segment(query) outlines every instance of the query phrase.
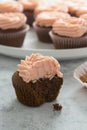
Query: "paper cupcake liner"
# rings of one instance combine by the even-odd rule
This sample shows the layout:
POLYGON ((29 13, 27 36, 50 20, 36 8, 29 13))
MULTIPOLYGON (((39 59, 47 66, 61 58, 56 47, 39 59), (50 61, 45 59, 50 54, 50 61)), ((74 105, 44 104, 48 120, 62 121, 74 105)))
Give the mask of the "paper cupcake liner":
POLYGON ((17 47, 21 47, 23 43, 26 33, 29 29, 29 27, 27 24, 23 29, 17 30, 15 30, 11 31, 13 30, 4 31, 0 31, 0 44, 8 46, 17 47))
POLYGON ((24 82, 22 78, 18 76, 20 75, 19 74, 17 70, 13 75, 12 77, 12 81, 16 94, 17 98, 19 101, 20 102, 25 105, 32 106, 39 106, 44 103, 46 102, 50 102, 54 100, 55 100, 58 95, 60 90, 63 83, 63 78, 59 78, 56 76, 53 77, 49 83, 49 79, 48 78, 46 79, 40 79, 33 83, 34 82, 30 82, 28 83, 24 82), (53 86, 54 84, 54 88, 53 86))
POLYGON ((38 37, 38 38, 41 42, 48 43, 52 43, 52 41, 49 35, 49 33, 52 28, 50 27, 41 27, 37 25, 36 24, 34 21, 33 26, 34 28, 38 37))
POLYGON ((55 48, 58 49, 64 49, 77 48, 87 47, 87 34, 81 37, 77 38, 75 38, 63 37, 53 33, 54 32, 50 31, 49 34, 53 42, 55 48))
POLYGON ((34 10, 25 10, 22 12, 26 15, 27 19, 27 24, 31 26, 32 26, 32 25, 34 21, 34 10))
MULTIPOLYGON (((80 77, 84 76, 87 72, 87 62, 84 62, 84 63, 77 67, 74 72, 74 75, 73 75, 75 79, 79 81, 81 84, 81 85, 86 87, 87 89, 87 83, 82 81, 80 78, 80 77)), ((86 76, 85 78, 87 78, 86 76)), ((87 80, 86 79, 86 81, 87 81, 87 80)))

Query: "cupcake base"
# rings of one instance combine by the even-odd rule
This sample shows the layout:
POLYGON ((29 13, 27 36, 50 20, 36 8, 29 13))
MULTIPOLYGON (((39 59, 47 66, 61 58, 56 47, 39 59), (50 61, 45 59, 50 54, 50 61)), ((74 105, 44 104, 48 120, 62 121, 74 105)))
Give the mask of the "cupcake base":
POLYGON ((30 106, 39 106, 45 102, 50 102, 54 100, 55 100, 59 93, 61 86, 63 82, 63 78, 61 78, 56 75, 51 79, 46 78, 42 79, 42 78, 38 80, 35 82, 31 82, 27 83, 23 81, 21 77, 19 77, 19 74, 17 70, 13 75, 12 78, 13 85, 17 96, 17 98, 19 101, 20 102, 23 104, 30 106))
POLYGON ((50 30, 51 32, 52 27, 43 27, 36 25, 35 21, 33 24, 33 26, 37 34, 38 39, 42 42, 47 43, 52 43, 52 41, 49 35, 50 30))
POLYGON ((56 34, 51 31, 50 32, 49 34, 53 42, 55 48, 58 49, 68 49, 72 48, 70 49, 74 48, 78 48, 87 47, 87 34, 83 35, 85 36, 79 37, 70 38, 72 37, 66 37, 60 36, 56 34))
POLYGON ((26 15, 27 19, 27 24, 31 26, 32 26, 32 25, 34 21, 34 10, 25 10, 22 12, 26 15))
POLYGON ((24 27, 20 29, 16 29, 4 30, 0 30, 0 44, 3 45, 15 47, 21 47, 23 43, 26 33, 29 29, 29 27, 30 26, 26 25, 24 27))

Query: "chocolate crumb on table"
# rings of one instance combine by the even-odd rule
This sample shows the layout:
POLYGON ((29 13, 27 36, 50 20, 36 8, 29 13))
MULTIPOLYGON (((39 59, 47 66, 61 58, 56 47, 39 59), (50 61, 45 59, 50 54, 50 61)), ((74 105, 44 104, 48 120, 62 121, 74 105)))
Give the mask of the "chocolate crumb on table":
POLYGON ((54 103, 56 104, 53 104, 53 110, 57 110, 58 111, 62 110, 62 105, 58 103, 54 103))

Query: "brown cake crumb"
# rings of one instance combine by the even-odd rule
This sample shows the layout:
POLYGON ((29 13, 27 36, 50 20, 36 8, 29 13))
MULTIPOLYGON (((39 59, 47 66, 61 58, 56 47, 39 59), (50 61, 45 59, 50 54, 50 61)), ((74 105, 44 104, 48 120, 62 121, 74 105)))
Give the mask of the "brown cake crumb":
POLYGON ((80 75, 80 80, 82 80, 82 81, 87 83, 87 70, 81 77, 80 75))
POLYGON ((56 104, 53 104, 53 110, 61 111, 60 110, 62 109, 62 105, 58 103, 54 103, 56 104))

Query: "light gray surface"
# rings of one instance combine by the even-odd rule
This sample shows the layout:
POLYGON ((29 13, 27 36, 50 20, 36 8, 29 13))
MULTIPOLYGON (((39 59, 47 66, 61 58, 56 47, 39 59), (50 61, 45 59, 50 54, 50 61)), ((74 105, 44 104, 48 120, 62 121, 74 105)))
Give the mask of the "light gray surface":
POLYGON ((35 108, 27 107, 19 103, 16 99, 16 98, 12 84, 11 78, 13 73, 17 68, 16 64, 17 65, 19 63, 20 59, 16 59, 0 55, 0 130, 87 130, 87 89, 86 89, 79 84, 73 77, 73 72, 76 67, 81 64, 85 61, 87 61, 87 58, 83 59, 69 60, 63 60, 59 61, 61 65, 61 70, 64 74, 64 83, 59 96, 56 101, 49 103, 44 104, 40 107, 35 108), (63 108, 61 112, 55 111, 53 111, 52 106, 54 102, 58 102, 62 104, 63 108))

